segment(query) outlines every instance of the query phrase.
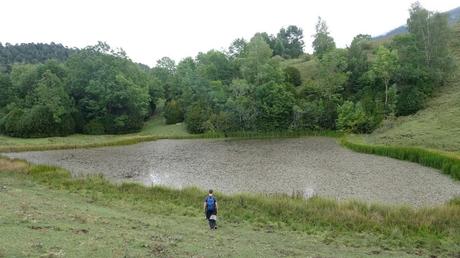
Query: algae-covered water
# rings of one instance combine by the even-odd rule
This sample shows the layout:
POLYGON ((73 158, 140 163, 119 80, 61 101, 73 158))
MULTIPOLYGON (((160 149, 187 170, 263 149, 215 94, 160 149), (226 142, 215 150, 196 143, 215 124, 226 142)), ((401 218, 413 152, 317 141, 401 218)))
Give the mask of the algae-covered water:
POLYGON ((308 138, 245 140, 202 139, 198 140, 161 140, 128 146, 67 150, 14 153, 6 154, 10 157, 25 159, 33 163, 56 165, 70 170, 74 175, 101 174, 112 180, 134 180, 148 185, 159 184, 179 188, 190 186, 195 186, 205 189, 211 188, 224 193, 252 192, 263 193, 299 193, 305 196, 317 195, 339 199, 356 199, 373 202, 407 204, 418 206, 438 204, 460 194, 460 182, 454 180, 436 170, 413 163, 377 156, 353 152, 338 145, 335 139, 323 137, 308 137, 308 138))

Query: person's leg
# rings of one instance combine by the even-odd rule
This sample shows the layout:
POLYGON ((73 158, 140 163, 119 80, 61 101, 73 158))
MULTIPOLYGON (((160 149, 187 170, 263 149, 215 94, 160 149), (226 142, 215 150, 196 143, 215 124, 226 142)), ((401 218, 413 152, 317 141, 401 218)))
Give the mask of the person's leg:
MULTIPOLYGON (((213 229, 217 229, 217 220, 213 220, 213 229)), ((211 214, 217 216, 217 211, 215 211, 211 214)))
POLYGON ((210 219, 211 214, 212 216, 212 211, 206 211, 206 217, 208 221, 209 225, 210 228, 213 229, 212 221, 210 219))
POLYGON ((215 225, 216 221, 211 219, 209 221, 210 229, 215 229, 216 226, 215 225))

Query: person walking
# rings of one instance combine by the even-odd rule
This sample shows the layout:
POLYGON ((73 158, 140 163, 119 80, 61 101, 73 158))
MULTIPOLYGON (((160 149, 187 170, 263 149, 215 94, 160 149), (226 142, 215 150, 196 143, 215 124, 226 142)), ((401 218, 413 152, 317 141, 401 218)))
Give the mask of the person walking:
POLYGON ((208 220, 209 224, 211 230, 217 229, 217 211, 218 209, 217 200, 213 194, 213 190, 211 189, 210 189, 204 201, 204 208, 206 219, 208 220))

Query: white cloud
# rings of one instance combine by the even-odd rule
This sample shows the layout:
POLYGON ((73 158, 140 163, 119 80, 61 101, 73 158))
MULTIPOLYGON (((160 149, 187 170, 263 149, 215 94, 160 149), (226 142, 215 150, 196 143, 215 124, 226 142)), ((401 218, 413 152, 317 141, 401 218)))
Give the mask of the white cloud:
MULTIPOLYGON (((142 0, 120 1, 70 0, 44 0, 38 1, 8 0, 2 1, 0 20, 0 41, 13 43, 32 42, 57 42, 69 46, 82 47, 95 44, 99 41, 105 41, 114 47, 122 47, 134 61, 154 65, 156 60, 166 55, 178 60, 188 56, 194 56, 200 51, 227 48, 233 39, 240 37, 250 38, 254 33, 264 31, 275 34, 280 28, 291 24, 299 26, 304 29, 306 50, 311 51, 311 36, 318 16, 322 16, 327 22, 331 33, 339 47, 344 47, 359 33, 379 35, 405 23, 412 0, 389 0, 385 1, 353 0, 346 1, 334 0, 308 1, 294 0, 267 1, 229 0, 200 0, 192 1, 182 0, 154 1, 142 0)), ((445 11, 459 6, 458 0, 425 0, 420 3, 430 10, 445 11)))

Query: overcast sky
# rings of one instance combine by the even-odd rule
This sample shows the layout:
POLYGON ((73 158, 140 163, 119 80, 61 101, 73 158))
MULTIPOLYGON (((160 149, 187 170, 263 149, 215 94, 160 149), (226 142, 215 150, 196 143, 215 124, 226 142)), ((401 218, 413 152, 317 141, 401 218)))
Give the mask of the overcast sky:
MULTIPOLYGON (((165 0, 98 1, 94 0, 2 0, 0 6, 0 42, 4 43, 43 42, 48 43, 52 41, 71 47, 82 47, 95 44, 99 41, 105 41, 113 47, 122 47, 132 60, 153 66, 160 57, 168 56, 178 61, 185 57, 213 49, 221 50, 228 47, 233 39, 241 37, 248 39, 256 32, 267 32, 275 35, 282 26, 296 25, 304 29, 304 39, 307 52, 311 52, 312 35, 318 15, 327 21, 331 34, 340 48, 349 44, 354 36, 361 33, 377 36, 405 23, 408 16, 408 9, 413 0, 318 0, 314 1, 290 0, 165 0)), ((422 5, 429 10, 446 11, 459 6, 460 0, 421 0, 422 5)))

